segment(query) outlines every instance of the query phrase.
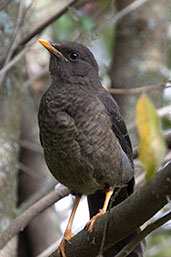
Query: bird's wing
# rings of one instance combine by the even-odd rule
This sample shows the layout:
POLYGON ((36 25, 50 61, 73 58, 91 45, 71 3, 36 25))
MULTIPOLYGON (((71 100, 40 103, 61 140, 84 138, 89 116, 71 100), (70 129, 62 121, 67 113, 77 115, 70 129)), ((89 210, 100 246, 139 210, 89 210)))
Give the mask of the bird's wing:
POLYGON ((98 97, 105 107, 111 118, 112 124, 112 129, 118 139, 121 146, 123 150, 127 155, 133 167, 133 156, 131 143, 125 123, 123 118, 120 112, 119 107, 116 102, 110 94, 104 89, 105 90, 100 90, 98 93, 98 97))
MULTIPOLYGON (((118 139, 123 150, 125 152, 129 159, 133 168, 133 156, 131 143, 125 123, 123 118, 120 112, 119 108, 117 104, 113 98, 107 91, 103 90, 100 90, 97 96, 103 104, 105 107, 108 113, 111 118, 112 124, 112 129, 118 139)), ((97 192, 93 194, 88 196, 88 200, 90 215, 90 217, 94 216, 103 205, 104 200, 105 196, 105 192, 103 191, 95 191, 97 192)), ((111 257, 115 255, 133 238, 139 233, 139 229, 137 229, 137 230, 126 238, 120 241, 105 252, 103 254, 104 257, 111 257)), ((127 184, 127 187, 122 189, 119 193, 112 205, 112 207, 116 206, 117 205, 121 202, 125 200, 133 191, 134 185, 134 178, 133 176, 127 184)), ((134 250, 129 256, 132 257, 143 257, 143 246, 144 242, 141 242, 134 250)))

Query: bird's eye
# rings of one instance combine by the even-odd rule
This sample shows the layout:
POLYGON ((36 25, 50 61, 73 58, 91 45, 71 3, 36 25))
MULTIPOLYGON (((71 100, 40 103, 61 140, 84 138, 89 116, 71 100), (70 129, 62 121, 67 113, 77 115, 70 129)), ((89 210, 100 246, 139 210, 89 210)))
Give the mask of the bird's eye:
POLYGON ((74 52, 73 52, 69 54, 69 58, 72 62, 77 61, 79 57, 78 53, 74 52))

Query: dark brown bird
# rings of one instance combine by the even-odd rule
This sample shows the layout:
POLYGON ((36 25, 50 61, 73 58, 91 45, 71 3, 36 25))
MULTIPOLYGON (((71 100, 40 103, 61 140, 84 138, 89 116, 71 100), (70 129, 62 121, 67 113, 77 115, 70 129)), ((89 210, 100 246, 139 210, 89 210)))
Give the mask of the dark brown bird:
POLYGON ((47 40, 40 39, 39 42, 50 51, 50 63, 49 68, 52 81, 51 85, 41 99, 38 117, 39 123, 41 144, 44 150, 44 154, 47 165, 50 171, 58 181, 68 187, 76 196, 73 210, 62 241, 58 250, 58 256, 65 256, 65 242, 73 236, 71 229, 74 215, 80 199, 81 195, 93 195, 97 190, 106 191, 106 196, 103 207, 99 213, 91 219, 87 226, 92 232, 95 220, 106 211, 109 201, 114 189, 129 183, 133 180, 134 172, 132 158, 132 150, 130 141, 124 121, 119 111, 118 106, 112 97, 102 86, 99 80, 98 73, 98 66, 94 57, 87 47, 75 42, 63 42, 59 44, 53 43, 47 40))

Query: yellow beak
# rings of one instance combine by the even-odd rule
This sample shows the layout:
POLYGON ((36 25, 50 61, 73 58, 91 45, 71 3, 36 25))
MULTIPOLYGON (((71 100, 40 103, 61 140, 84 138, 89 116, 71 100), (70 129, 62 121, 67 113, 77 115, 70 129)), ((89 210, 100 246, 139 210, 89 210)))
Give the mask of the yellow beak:
POLYGON ((68 62, 68 60, 64 57, 62 53, 53 46, 51 41, 42 39, 37 40, 40 42, 38 43, 41 43, 48 51, 56 56, 64 59, 64 61, 68 62))

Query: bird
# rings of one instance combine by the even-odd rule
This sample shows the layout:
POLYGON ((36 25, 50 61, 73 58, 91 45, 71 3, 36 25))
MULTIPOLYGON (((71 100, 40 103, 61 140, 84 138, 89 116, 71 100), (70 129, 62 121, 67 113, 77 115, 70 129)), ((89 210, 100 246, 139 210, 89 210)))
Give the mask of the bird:
POLYGON ((58 43, 54 43, 48 40, 42 39, 38 40, 50 53, 49 70, 52 82, 50 86, 43 95, 40 102, 38 117, 40 140, 44 153, 45 161, 50 171, 57 181, 69 188, 75 199, 72 210, 64 235, 57 252, 58 257, 66 257, 65 248, 66 242, 70 240, 74 235, 72 232, 72 225, 76 210, 80 201, 82 194, 88 197, 91 218, 85 227, 92 233, 96 219, 105 213, 112 195, 117 189, 122 188, 120 193, 124 192, 125 196, 120 197, 124 199, 132 193, 134 181, 134 170, 131 141, 125 123, 118 106, 114 99, 101 84, 98 73, 99 73, 98 65, 92 52, 85 46, 77 42, 65 41, 58 43), (101 206, 99 212, 97 206, 101 206), (125 186, 126 190, 121 187, 125 186), (100 203, 97 203, 99 199, 100 203))

